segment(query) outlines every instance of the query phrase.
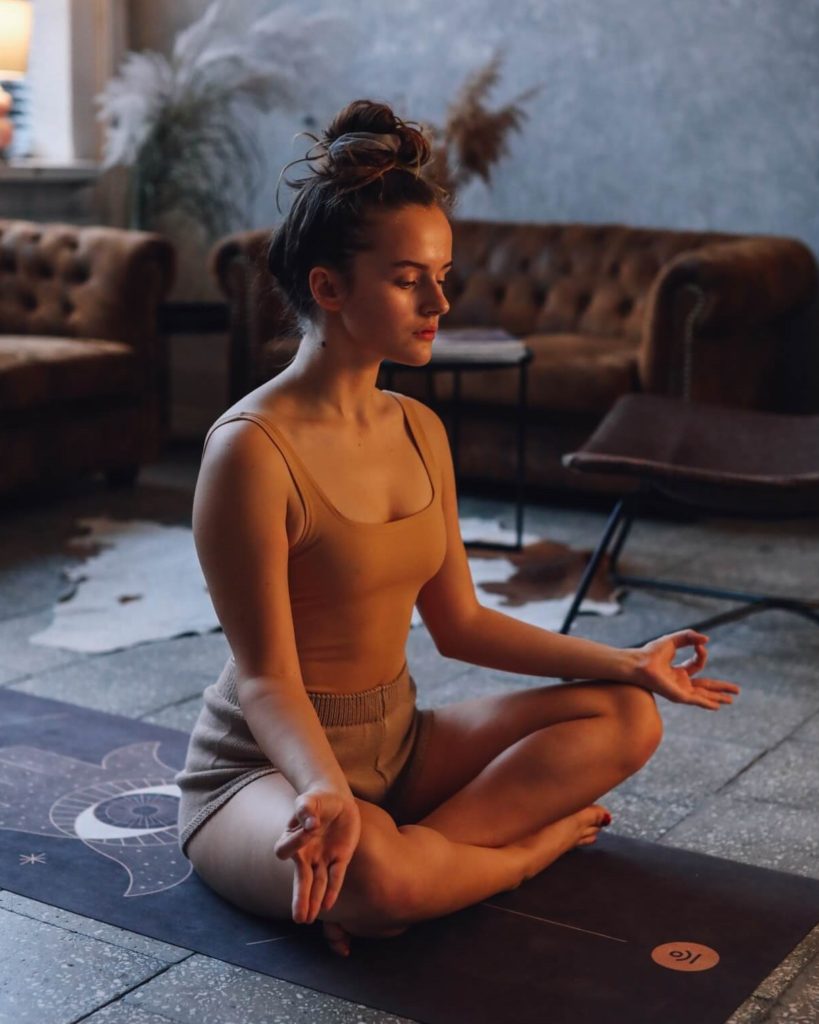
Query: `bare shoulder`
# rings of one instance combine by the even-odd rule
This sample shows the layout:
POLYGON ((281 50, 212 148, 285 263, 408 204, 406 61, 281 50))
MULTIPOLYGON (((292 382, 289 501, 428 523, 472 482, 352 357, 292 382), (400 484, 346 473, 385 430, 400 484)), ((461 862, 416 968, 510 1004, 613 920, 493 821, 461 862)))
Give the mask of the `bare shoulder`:
POLYGON ((253 529, 254 523, 276 532, 279 527, 287 536, 291 547, 301 535, 305 521, 303 509, 285 457, 259 421, 248 419, 228 419, 224 421, 217 420, 211 430, 203 453, 194 496, 193 511, 194 532, 208 523, 213 524, 211 535, 217 538, 229 522, 236 529, 253 529))

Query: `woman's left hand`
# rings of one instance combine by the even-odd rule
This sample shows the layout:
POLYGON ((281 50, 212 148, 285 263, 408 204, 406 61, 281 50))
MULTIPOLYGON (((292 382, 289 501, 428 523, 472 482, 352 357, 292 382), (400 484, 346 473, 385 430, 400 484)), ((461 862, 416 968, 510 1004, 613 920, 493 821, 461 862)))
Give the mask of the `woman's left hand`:
POLYGON ((708 656, 706 648, 708 637, 691 629, 687 629, 662 636, 637 649, 637 667, 634 682, 673 702, 697 705, 710 710, 718 710, 722 704, 731 704, 733 700, 731 694, 740 694, 740 687, 734 683, 707 677, 695 677, 705 666, 708 656), (693 646, 695 653, 679 665, 672 664, 678 649, 693 646))

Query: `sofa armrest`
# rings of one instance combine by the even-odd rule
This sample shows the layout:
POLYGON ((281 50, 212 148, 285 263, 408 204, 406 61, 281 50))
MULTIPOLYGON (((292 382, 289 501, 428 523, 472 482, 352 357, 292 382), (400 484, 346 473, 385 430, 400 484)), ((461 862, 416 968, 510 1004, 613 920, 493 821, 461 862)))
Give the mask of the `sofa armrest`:
POLYGON ((811 250, 794 238, 760 237, 724 241, 681 254, 664 266, 652 285, 647 298, 639 362, 641 386, 646 391, 729 405, 751 406, 775 404, 774 382, 781 373, 783 322, 807 308, 817 295, 819 272, 811 250))
POLYGON ((266 342, 275 337, 290 336, 299 332, 285 299, 267 268, 267 251, 271 233, 268 228, 233 233, 218 241, 211 250, 209 261, 210 272, 227 300, 229 309, 229 383, 230 401, 235 402, 263 378, 262 349, 266 342))

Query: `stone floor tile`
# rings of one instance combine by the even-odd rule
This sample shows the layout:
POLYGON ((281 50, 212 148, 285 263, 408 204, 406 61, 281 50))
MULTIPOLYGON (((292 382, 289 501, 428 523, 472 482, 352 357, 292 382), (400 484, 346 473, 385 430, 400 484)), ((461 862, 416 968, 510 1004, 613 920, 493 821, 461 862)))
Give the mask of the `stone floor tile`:
POLYGON ((405 1019, 307 988, 201 956, 193 956, 127 995, 123 1002, 166 1016, 181 1024, 200 1024, 204 1021, 233 1022, 244 1024, 403 1024, 405 1019))
MULTIPOLYGON (((616 788, 621 792, 661 800, 679 801, 705 797, 716 792, 739 773, 758 756, 758 751, 743 745, 710 738, 699 737, 667 730, 658 748, 646 764, 616 788)), ((695 714, 697 710, 692 708, 690 713, 695 714)))
POLYGON ((187 698, 198 696, 217 677, 211 672, 205 674, 195 665, 189 666, 184 658, 166 657, 165 661, 150 649, 157 645, 145 644, 123 651, 100 655, 39 673, 19 683, 11 684, 12 689, 104 711, 134 717, 162 709, 187 698))
POLYGON ((83 1018, 81 1024, 168 1024, 173 1019, 166 1016, 146 1011, 122 1000, 118 1000, 83 1018))
MULTIPOLYGON (((147 672, 143 674, 130 667, 121 667, 107 658, 111 655, 98 655, 82 663, 77 663, 40 673, 21 682, 10 684, 11 689, 57 700, 61 700, 88 708, 134 718, 165 708, 187 697, 198 696, 213 679, 200 673, 187 673, 182 670, 170 671, 160 678, 147 672)), ((132 656, 137 648, 131 648, 132 656)))
POLYGON ((0 1021, 4 1024, 66 1024, 76 1020, 165 969, 167 964, 160 960, 107 942, 0 909, 0 961, 4 965, 0 981, 0 1021))
POLYGON ((630 838, 636 838, 654 842, 691 813, 696 806, 696 800, 680 801, 660 801, 621 792, 615 789, 596 800, 610 810, 613 820, 611 825, 607 827, 612 833, 630 838))
POLYGON ((203 705, 202 695, 198 695, 139 717, 142 721, 190 733, 203 705))
POLYGON ((764 1024, 771 1007, 770 1001, 753 995, 733 1012, 724 1024, 764 1024))
POLYGON ((792 739, 802 742, 819 743, 819 711, 809 718, 796 730, 792 733, 792 739))
POLYGON ((0 893, 0 909, 115 945, 167 963, 176 963, 192 954, 189 950, 91 919, 3 889, 0 893))
POLYGON ((770 802, 796 807, 812 813, 806 813, 805 829, 819 839, 819 762, 815 745, 786 739, 781 744, 760 757, 721 791, 723 795, 740 799, 770 802))
POLYGON ((806 828, 806 811, 778 805, 717 794, 706 799, 689 815, 662 837, 661 843, 772 869, 819 878, 819 837, 814 829, 806 828))
POLYGON ((705 674, 737 683, 741 689, 739 694, 732 695, 732 703, 722 705, 715 711, 694 705, 676 703, 658 697, 658 704, 667 732, 682 733, 732 742, 760 751, 769 749, 791 734, 807 719, 819 700, 819 695, 801 694, 797 696, 777 695, 776 699, 776 714, 771 713, 772 695, 763 688, 748 684, 741 673, 733 670, 730 659, 720 659, 715 655, 708 663, 705 674))
POLYGON ((61 554, 40 555, 32 555, 11 565, 4 563, 0 569, 0 620, 26 615, 38 614, 52 607, 57 602, 67 597, 73 592, 75 585, 63 577, 62 568, 70 560, 61 554))
POLYGON ((59 648, 46 647, 30 643, 28 638, 36 633, 45 629, 53 619, 53 613, 50 607, 40 611, 27 614, 13 615, 7 618, 0 618, 0 650, 2 654, 0 661, 0 685, 20 680, 30 675, 76 661, 88 657, 80 652, 59 648))
POLYGON ((813 966, 819 953, 819 925, 817 925, 771 973, 758 987, 755 994, 761 998, 773 1000, 779 998, 798 975, 809 965, 813 966))
POLYGON ((774 1003, 765 1024, 815 1024, 819 1016, 819 955, 807 966, 774 1003))

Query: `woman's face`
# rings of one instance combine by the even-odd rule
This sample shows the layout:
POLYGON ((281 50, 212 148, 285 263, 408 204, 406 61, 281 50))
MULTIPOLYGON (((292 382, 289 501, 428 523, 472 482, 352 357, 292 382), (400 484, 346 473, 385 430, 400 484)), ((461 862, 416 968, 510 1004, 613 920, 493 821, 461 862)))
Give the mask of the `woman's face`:
POLYGON ((385 358, 412 365, 423 365, 428 362, 438 321, 450 308, 444 294, 444 282, 452 263, 452 231, 447 218, 438 206, 411 205, 395 210, 382 211, 370 215, 369 240, 370 248, 355 255, 352 266, 351 283, 345 288, 338 312, 348 334, 365 350, 371 351, 376 358, 385 358))

